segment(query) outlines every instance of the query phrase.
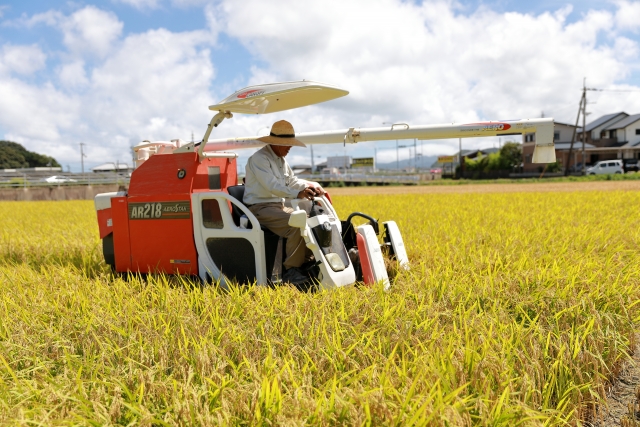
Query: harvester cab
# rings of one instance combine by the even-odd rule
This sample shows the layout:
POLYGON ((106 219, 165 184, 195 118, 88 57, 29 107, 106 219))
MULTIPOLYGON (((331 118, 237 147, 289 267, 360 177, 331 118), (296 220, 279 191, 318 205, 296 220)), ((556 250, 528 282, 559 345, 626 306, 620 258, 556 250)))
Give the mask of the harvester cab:
MULTIPOLYGON (((300 81, 247 87, 208 108, 215 112, 201 142, 189 143, 180 140, 144 142, 133 148, 137 155, 136 167, 126 191, 98 194, 95 201, 105 261, 117 272, 182 274, 197 276, 204 282, 214 281, 224 286, 230 281, 263 285, 278 282, 281 273, 284 243, 281 238, 262 226, 243 202, 244 186, 238 184, 235 149, 264 147, 258 136, 209 140, 212 130, 234 114, 266 114, 319 103, 345 96, 348 92, 337 87, 310 81, 300 81)), ((370 216, 356 211, 341 222, 328 194, 310 201, 294 199, 289 202, 294 210, 288 225, 299 228, 306 244, 316 260, 308 266, 310 282, 321 288, 330 289, 361 282, 366 284, 381 283, 386 289, 390 286, 384 256, 392 258, 398 268, 410 268, 400 229, 393 220, 382 222, 383 242, 379 242, 380 225, 370 216), (359 216, 369 222, 355 227, 351 221, 359 216)), ((555 162, 553 139, 553 120, 548 118, 512 121, 420 126, 398 124, 383 128, 352 128, 330 131, 298 133, 294 136, 305 144, 338 143, 400 139, 434 139, 502 135, 529 132, 537 133, 533 162, 555 162)))

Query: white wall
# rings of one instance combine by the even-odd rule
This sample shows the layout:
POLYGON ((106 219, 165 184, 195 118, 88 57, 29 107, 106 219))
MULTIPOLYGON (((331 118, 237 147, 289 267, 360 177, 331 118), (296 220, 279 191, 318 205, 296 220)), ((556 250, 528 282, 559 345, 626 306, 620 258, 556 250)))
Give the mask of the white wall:
POLYGON ((560 131, 560 136, 558 142, 570 142, 572 139, 574 126, 567 125, 558 123, 554 123, 554 131, 556 132, 560 131))
POLYGON ((624 128, 624 135, 620 135, 626 137, 626 139, 618 139, 621 140, 627 140, 630 145, 634 145, 640 142, 640 135, 636 135, 636 129, 640 129, 640 119, 624 128))

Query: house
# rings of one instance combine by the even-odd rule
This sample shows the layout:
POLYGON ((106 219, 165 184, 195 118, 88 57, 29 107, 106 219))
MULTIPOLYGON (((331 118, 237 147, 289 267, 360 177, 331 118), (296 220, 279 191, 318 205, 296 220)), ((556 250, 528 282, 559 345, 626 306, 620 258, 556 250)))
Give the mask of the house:
MULTIPOLYGON (((585 149, 587 164, 592 164, 601 160, 624 159, 640 159, 640 114, 630 115, 624 112, 619 112, 603 116, 590 123, 585 126, 586 132, 586 139, 595 146, 585 149)), ((582 129, 578 128, 578 137, 582 137, 582 129)))
MULTIPOLYGON (((640 114, 630 115, 624 112, 618 112, 605 115, 585 125, 585 139, 584 148, 582 138, 583 134, 582 127, 577 127, 573 125, 558 122, 554 122, 554 140, 557 161, 564 169, 568 163, 569 168, 581 169, 583 164, 589 165, 601 160, 622 159, 640 159, 640 114), (572 150, 571 143, 575 129, 575 136, 572 150)), ((523 134, 523 172, 533 172, 539 170, 543 165, 531 163, 532 156, 535 143, 535 134, 523 134)))
POLYGON ((300 164, 296 165, 292 165, 291 167, 295 175, 304 174, 309 174, 313 173, 312 168, 312 166, 307 164, 300 164))
POLYGON ((616 139, 616 145, 621 146, 634 146, 640 143, 640 114, 635 114, 627 117, 609 126, 604 130, 610 139, 616 139))
MULTIPOLYGON (((557 162, 564 166, 568 160, 571 166, 582 163, 582 151, 581 153, 582 144, 577 142, 574 144, 570 161, 569 158, 569 152, 572 139, 577 128, 575 125, 554 121, 554 143, 556 151, 557 162)), ((540 168, 545 166, 537 163, 532 163, 533 153, 535 145, 535 133, 527 133, 522 136, 523 140, 522 147, 523 160, 522 165, 522 171, 525 173, 538 172, 540 168)), ((585 152, 585 159, 587 157, 585 152)), ((593 147, 593 145, 588 146, 593 147)))
POLYGON ((108 162, 98 166, 92 168, 92 172, 97 173, 115 173, 116 171, 120 173, 129 173, 133 171, 131 167, 125 163, 108 162))
MULTIPOLYGON (((586 125, 586 142, 591 143, 597 147, 602 147, 611 146, 615 139, 615 135, 612 139, 610 132, 607 131, 607 128, 628 117, 630 115, 622 111, 602 116, 586 125)), ((577 129, 577 140, 582 141, 582 129, 581 127, 577 129)))

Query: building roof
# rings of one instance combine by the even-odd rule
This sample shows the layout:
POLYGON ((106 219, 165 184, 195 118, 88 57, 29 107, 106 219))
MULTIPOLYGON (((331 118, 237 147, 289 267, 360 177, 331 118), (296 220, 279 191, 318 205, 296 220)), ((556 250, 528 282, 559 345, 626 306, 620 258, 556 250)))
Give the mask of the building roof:
MULTIPOLYGON (((555 142, 554 145, 556 150, 569 150, 570 148, 571 142, 555 142)), ((579 151, 582 147, 582 142, 580 141, 576 141, 573 146, 573 149, 579 151)), ((595 146, 591 144, 587 143, 585 143, 585 148, 594 148, 595 146)))
POLYGON ((563 126, 577 127, 577 126, 573 124, 569 124, 567 123, 561 122, 554 120, 554 124, 565 125, 563 126))
POLYGON ((636 114, 627 117, 607 127, 606 130, 622 129, 634 123, 635 122, 640 120, 640 114, 636 114))
MULTIPOLYGON (((604 124, 622 114, 626 116, 628 116, 628 114, 624 112, 616 112, 618 113, 614 113, 602 116, 592 122, 586 124, 586 131, 588 132, 604 124)), ((624 119, 624 117, 623 116, 620 120, 624 119)), ((582 128, 579 128, 580 131, 582 131, 582 128)))

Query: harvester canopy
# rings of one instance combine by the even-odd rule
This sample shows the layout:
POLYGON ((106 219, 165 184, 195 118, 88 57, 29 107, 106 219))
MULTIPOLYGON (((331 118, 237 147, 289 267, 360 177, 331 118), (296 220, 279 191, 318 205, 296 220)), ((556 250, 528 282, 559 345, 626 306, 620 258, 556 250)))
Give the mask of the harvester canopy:
POLYGON ((209 106, 209 110, 224 112, 248 114, 267 114, 306 106, 324 102, 348 95, 349 92, 340 88, 322 83, 303 80, 304 81, 286 82, 260 85, 247 87, 238 91, 216 104, 209 106))

